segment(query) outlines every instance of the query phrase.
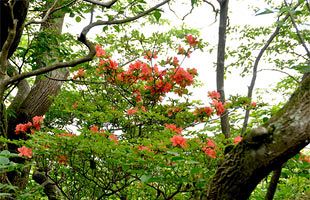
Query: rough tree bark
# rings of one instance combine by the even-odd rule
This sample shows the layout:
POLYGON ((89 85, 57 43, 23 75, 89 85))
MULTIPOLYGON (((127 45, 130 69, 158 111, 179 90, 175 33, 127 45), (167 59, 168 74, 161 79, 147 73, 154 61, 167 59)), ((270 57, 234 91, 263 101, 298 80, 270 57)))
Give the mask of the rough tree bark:
MULTIPOLYGON (((14 134, 14 131, 17 124, 30 121, 33 116, 42 116, 47 112, 53 101, 53 99, 59 92, 61 88, 62 82, 52 80, 39 76, 30 90, 27 80, 24 79, 17 83, 18 92, 11 104, 9 108, 10 112, 16 113, 14 115, 10 115, 7 121, 8 125, 6 129, 8 139, 20 139, 18 135, 14 134)), ((10 49, 8 59, 16 49, 20 40, 22 33, 29 3, 28 1, 16 1, 14 8, 14 16, 18 21, 17 32, 13 43, 10 49)), ((10 183, 24 189, 28 181, 30 167, 26 167, 21 171, 13 171, 7 174, 7 177, 10 183)), ((40 31, 52 31, 56 34, 61 34, 64 16, 64 14, 60 15, 58 11, 58 17, 56 20, 52 14, 41 27, 40 31)), ((65 79, 68 75, 68 71, 64 69, 59 69, 49 73, 49 76, 54 78, 65 79)), ((6 20, 1 20, 1 49, 7 36, 7 32, 9 24, 4 21, 6 20)), ((9 8, 3 3, 0 4, 1 12, 1 19, 5 19, 5 14, 9 13, 9 8)), ((44 61, 36 62, 43 67, 45 66, 44 62, 47 62, 50 58, 47 51, 44 61)), ((8 144, 8 150, 12 152, 16 151, 17 146, 13 144, 8 144)), ((24 159, 18 157, 15 161, 19 163, 24 163, 24 159)), ((47 5, 48 8, 51 5, 47 5)))
POLYGON ((276 114, 262 127, 255 129, 249 134, 235 147, 225 156, 224 161, 215 174, 209 187, 206 199, 211 200, 243 200, 248 199, 251 193, 260 181, 272 171, 278 168, 289 159, 295 155, 309 143, 310 139, 310 73, 304 75, 301 85, 294 93, 286 105, 276 114))

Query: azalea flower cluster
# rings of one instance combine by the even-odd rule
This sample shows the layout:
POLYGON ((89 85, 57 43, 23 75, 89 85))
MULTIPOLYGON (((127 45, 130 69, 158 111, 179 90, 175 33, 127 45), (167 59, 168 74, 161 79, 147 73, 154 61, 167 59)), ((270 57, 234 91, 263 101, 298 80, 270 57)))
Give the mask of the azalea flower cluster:
MULTIPOLYGON (((35 130, 39 130, 41 129, 41 125, 43 121, 43 116, 36 116, 32 118, 32 122, 30 122, 22 124, 17 124, 15 128, 15 134, 18 134, 24 133, 22 134, 29 133, 29 130, 32 135, 35 131, 35 130)), ((19 148, 16 150, 20 153, 18 155, 22 157, 23 156, 28 157, 26 158, 31 158, 32 156, 32 149, 25 146, 23 146, 19 148)))
POLYGON ((219 117, 220 116, 225 112, 225 108, 223 103, 220 101, 220 97, 221 97, 220 93, 216 91, 209 91, 208 94, 209 98, 212 100, 211 105, 215 108, 207 107, 209 106, 198 108, 196 108, 193 113, 197 118, 199 121, 203 121, 205 117, 211 117, 214 111, 216 111, 216 113, 219 117))
POLYGON ((182 132, 182 128, 180 127, 178 127, 174 124, 165 124, 165 128, 177 134, 181 134, 182 132))
POLYGON ((216 150, 216 145, 214 141, 208 138, 207 141, 206 145, 203 148, 202 146, 202 151, 208 156, 211 158, 216 158, 216 153, 215 148, 216 150))
POLYGON ((113 142, 116 144, 118 144, 119 141, 117 136, 114 134, 105 134, 105 130, 101 129, 101 131, 98 126, 94 125, 93 125, 91 126, 90 126, 89 130, 94 133, 97 133, 103 136, 108 138, 113 142))
MULTIPOLYGON (((134 99, 138 102, 143 101, 143 98, 153 98, 153 100, 158 101, 162 99, 160 97, 170 92, 174 92, 180 95, 184 93, 186 87, 193 84, 195 76, 197 76, 197 70, 193 68, 191 69, 186 69, 180 66, 179 58, 175 57, 168 57, 164 64, 161 62, 164 66, 159 67, 156 63, 148 62, 157 59, 158 52, 154 50, 153 51, 149 50, 145 51, 145 58, 147 62, 140 60, 135 61, 126 68, 121 66, 108 55, 104 49, 98 45, 96 47, 96 55, 99 59, 99 64, 96 70, 98 74, 112 84, 119 86, 122 85, 127 85, 133 90, 132 94, 134 99)), ((195 47, 199 43, 197 39, 191 35, 185 37, 187 42, 191 48, 195 47)), ((180 46, 178 54, 187 55, 189 56, 189 49, 187 52, 182 46, 182 49, 180 46)), ((75 77, 83 77, 85 73, 80 70, 75 77)), ((130 116, 136 111, 134 110, 128 110, 130 116)))
POLYGON ((29 129, 31 133, 34 133, 35 130, 40 130, 41 126, 41 124, 43 121, 43 117, 41 116, 36 116, 32 118, 32 122, 24 123, 25 124, 20 124, 16 125, 15 130, 15 132, 17 135, 21 133, 25 133, 29 132, 29 129))

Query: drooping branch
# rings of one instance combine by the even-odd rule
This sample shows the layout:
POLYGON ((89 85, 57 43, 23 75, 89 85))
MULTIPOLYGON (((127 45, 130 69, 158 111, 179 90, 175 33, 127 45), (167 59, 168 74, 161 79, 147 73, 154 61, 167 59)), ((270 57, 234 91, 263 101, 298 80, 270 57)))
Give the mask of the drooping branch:
MULTIPOLYGON (((273 33, 272 33, 267 41, 260 51, 255 60, 253 67, 252 77, 250 85, 248 88, 248 92, 247 97, 250 99, 252 99, 254 87, 255 87, 256 79, 257 78, 258 66, 261 59, 265 52, 268 48, 274 39, 279 33, 281 28, 281 24, 279 18, 277 21, 277 26, 273 33)), ((244 135, 246 131, 250 114, 250 110, 248 108, 245 113, 245 116, 242 129, 241 135, 244 135)), ((289 17, 289 12, 281 21, 282 23, 286 21, 289 17)), ((301 3, 299 2, 294 8, 294 11, 301 3)))
POLYGON ((102 2, 95 0, 83 0, 83 1, 91 3, 97 5, 104 7, 109 8, 115 4, 118 0, 112 0, 108 2, 102 2))
POLYGON ((274 71, 282 73, 286 75, 296 82, 296 83, 300 83, 300 81, 292 75, 282 70, 276 69, 262 69, 258 70, 258 72, 265 71, 274 71))
POLYGON ((216 22, 219 11, 217 8, 216 10, 216 8, 211 2, 207 0, 203 0, 203 2, 207 3, 210 7, 211 6, 212 9, 215 14, 214 23, 216 22))

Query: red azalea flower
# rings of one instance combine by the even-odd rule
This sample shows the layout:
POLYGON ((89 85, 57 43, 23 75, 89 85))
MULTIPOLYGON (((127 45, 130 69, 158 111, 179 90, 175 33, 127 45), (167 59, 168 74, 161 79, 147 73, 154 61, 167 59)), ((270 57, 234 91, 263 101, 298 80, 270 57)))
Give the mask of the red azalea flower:
POLYGON ((193 47, 197 45, 198 43, 197 39, 191 35, 188 35, 185 37, 189 45, 193 47))
POLYGON ((138 113, 138 109, 136 108, 131 108, 127 110, 127 115, 130 115, 128 116, 134 115, 137 111, 138 113))
POLYGON ((233 144, 237 144, 242 141, 243 138, 241 136, 237 136, 238 137, 235 137, 233 142, 235 143, 233 144))
POLYGON ((204 147, 203 146, 202 151, 204 151, 204 153, 208 156, 212 158, 216 158, 216 151, 213 149, 208 147, 204 147))
POLYGON ((95 49, 96 47, 96 56, 99 57, 107 55, 106 54, 105 49, 104 51, 100 45, 96 45, 95 49))
POLYGON ((165 128, 169 129, 169 130, 178 134, 181 134, 182 130, 183 129, 179 127, 179 129, 176 125, 172 124, 165 124, 165 128))
POLYGON ((29 130, 30 126, 31 128, 33 124, 30 122, 29 122, 25 124, 20 124, 16 125, 15 132, 18 136, 19 133, 23 133, 21 132, 25 133, 29 130))
POLYGON ((118 144, 118 139, 116 135, 115 134, 111 134, 110 136, 109 134, 109 139, 115 143, 116 144, 118 144))
POLYGON ((216 91, 210 91, 209 90, 208 95, 211 99, 214 99, 219 100, 220 98, 220 93, 216 91))
POLYGON ((21 157, 24 156, 30 158, 32 157, 32 149, 30 148, 28 148, 24 146, 21 147, 17 149, 20 153, 17 155, 21 157))
POLYGON ((207 147, 214 148, 216 148, 216 145, 214 141, 208 138, 207 141, 207 147))
POLYGON ((186 143, 186 139, 183 137, 179 135, 177 135, 173 136, 170 140, 171 141, 173 146, 179 146, 183 148, 185 148, 187 144, 186 143))
POLYGON ((36 116, 32 118, 33 124, 34 127, 38 130, 40 130, 40 126, 43 121, 43 116, 36 116))
POLYGON ((214 99, 212 103, 214 106, 217 112, 217 115, 220 116, 225 112, 225 110, 224 106, 221 101, 220 101, 214 99))
POLYGON ((151 149, 148 147, 141 145, 139 145, 138 148, 138 150, 143 151, 147 151, 151 152, 151 149))
POLYGON ((90 127, 90 131, 97 133, 99 132, 99 127, 95 125, 93 125, 90 127))

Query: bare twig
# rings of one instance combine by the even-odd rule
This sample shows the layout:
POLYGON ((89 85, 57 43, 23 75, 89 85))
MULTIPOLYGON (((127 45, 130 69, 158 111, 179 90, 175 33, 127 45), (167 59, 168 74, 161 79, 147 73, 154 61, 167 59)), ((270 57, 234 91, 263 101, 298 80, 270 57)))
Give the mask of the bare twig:
POLYGON ((267 71, 274 71, 279 72, 285 74, 291 78, 297 83, 300 83, 300 81, 293 76, 286 72, 278 69, 261 69, 256 72, 267 71))
POLYGON ((52 14, 57 11, 62 9, 62 8, 70 6, 77 2, 77 0, 75 0, 68 2, 68 3, 56 8, 51 11, 51 15, 52 14))
POLYGON ((219 12, 219 9, 215 9, 217 8, 210 2, 206 0, 203 0, 204 2, 211 6, 212 9, 215 14, 215 18, 213 23, 215 23, 217 21, 217 17, 219 12))

